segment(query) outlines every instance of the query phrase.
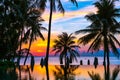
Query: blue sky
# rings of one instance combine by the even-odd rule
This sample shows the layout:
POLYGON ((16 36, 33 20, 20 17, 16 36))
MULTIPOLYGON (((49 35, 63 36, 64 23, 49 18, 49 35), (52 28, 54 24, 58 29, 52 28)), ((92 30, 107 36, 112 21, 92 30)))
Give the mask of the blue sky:
MULTIPOLYGON (((53 13, 52 25, 51 34, 52 32, 51 37, 51 47, 50 45, 51 49, 53 45, 53 40, 57 38, 56 37, 57 35, 63 33, 61 32, 73 33, 78 30, 86 28, 88 25, 89 27, 90 22, 85 19, 85 15, 92 13, 96 13, 97 9, 94 7, 93 3, 98 0, 77 0, 78 2, 78 7, 77 7, 71 3, 70 4, 69 0, 61 0, 65 10, 65 14, 64 15, 59 12, 57 12, 57 11, 53 13)), ((44 56, 45 52, 47 43, 47 32, 42 33, 45 35, 46 40, 44 42, 39 39, 35 42, 33 44, 33 48, 31 48, 31 51, 36 54, 39 55, 43 54, 44 56)), ((45 21, 44 23, 43 21, 43 26, 47 28, 48 28, 49 14, 49 6, 47 3, 47 6, 46 10, 42 16, 42 17, 45 21)), ((119 8, 120 8, 120 1, 118 2, 116 2, 116 7, 119 8)), ((81 46, 82 48, 82 50, 86 50, 88 47, 89 46, 85 47, 87 46, 81 46)), ((77 38, 81 36, 83 36, 83 34, 79 34, 81 35, 77 35, 77 38)), ((120 19, 118 19, 119 20, 120 22, 120 19)))
MULTIPOLYGON (((63 15, 58 12, 54 13, 53 14, 52 28, 52 32, 54 33, 58 32, 56 33, 60 32, 59 33, 63 32, 72 33, 76 31, 77 30, 82 29, 86 27, 91 23, 85 19, 84 16, 92 12, 93 12, 95 13, 97 9, 94 7, 93 3, 98 0, 77 0, 78 2, 78 7, 77 7, 71 3, 70 4, 69 0, 62 0, 62 4, 63 4, 65 10, 65 14, 63 15), (55 18, 53 17, 56 16, 55 18), (60 15, 62 16, 59 16, 60 15)), ((47 16, 47 20, 46 21, 44 25, 45 26, 47 27, 48 25, 48 19, 49 17, 47 15, 49 15, 49 6, 47 6, 46 12, 44 14, 43 18, 46 16, 47 16)), ((120 2, 116 2, 116 7, 119 7, 120 9, 120 2)))

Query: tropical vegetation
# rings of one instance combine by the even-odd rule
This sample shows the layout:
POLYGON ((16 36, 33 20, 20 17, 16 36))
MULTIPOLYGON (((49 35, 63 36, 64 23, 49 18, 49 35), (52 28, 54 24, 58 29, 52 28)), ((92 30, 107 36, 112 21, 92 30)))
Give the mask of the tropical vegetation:
POLYGON ((69 68, 65 69, 67 68, 64 67, 68 65, 62 65, 58 66, 55 66, 56 70, 53 70, 53 73, 55 77, 55 80, 60 80, 58 79, 63 80, 75 80, 75 74, 76 76, 75 70, 79 68, 79 65, 69 65, 69 68))
MULTIPOLYGON (((55 12, 57 10, 61 12, 62 13, 66 12, 65 11, 62 4, 62 1, 60 0, 40 0, 39 2, 39 6, 42 11, 44 11, 47 3, 49 1, 50 9, 49 8, 50 12, 49 17, 48 32, 47 45, 46 52, 46 56, 45 61, 46 69, 47 73, 46 71, 47 75, 47 80, 49 80, 49 76, 48 78, 49 73, 48 70, 49 72, 48 67, 48 61, 49 55, 50 45, 51 31, 52 18, 53 12, 55 12)), ((77 1, 75 0, 70 0, 70 2, 71 2, 77 6, 78 6, 77 1)), ((37 4, 37 1, 36 2, 37 4)))
MULTIPOLYGON (((37 37, 43 38, 41 39, 44 40, 43 33, 42 35, 41 30, 46 30, 46 28, 42 27, 41 21, 43 21, 44 20, 40 17, 42 13, 43 12, 40 12, 38 8, 36 8, 33 6, 31 6, 35 4, 31 4, 30 1, 24 0, 11 0, 7 1, 5 0, 1 0, 0 3, 1 4, 0 7, 0 38, 0 60, 6 60, 10 61, 14 59, 16 57, 18 57, 19 58, 18 61, 20 58, 20 55, 23 55, 21 52, 22 48, 22 44, 25 43, 27 43, 29 39, 29 44, 28 53, 29 53, 31 45, 31 43, 35 40, 37 40, 37 37)), ((25 53, 24 55, 25 56, 25 53)))
MULTIPOLYGON (((111 78, 109 80, 117 80, 117 77, 118 77, 120 70, 119 66, 115 67, 112 72, 111 75, 108 76, 111 78)), ((102 77, 100 76, 101 75, 92 71, 92 72, 90 72, 88 71, 88 73, 90 77, 92 80, 108 80, 108 79, 105 79, 105 78, 102 79, 102 77)), ((106 77, 106 75, 103 76, 106 77)), ((110 73, 109 73, 110 74, 110 73)))
MULTIPOLYGON (((8 80, 10 76, 11 77, 15 75, 16 76, 10 79, 15 80, 19 77, 18 76, 15 71, 17 67, 18 68, 20 72, 19 71, 19 76, 21 80, 21 72, 22 68, 20 65, 20 61, 21 57, 25 57, 24 65, 25 65, 28 57, 29 55, 31 58, 30 68, 33 72, 35 60, 34 62, 34 57, 30 51, 31 50, 32 42, 34 42, 39 36, 43 41, 45 40, 44 36, 41 31, 47 31, 47 29, 46 28, 42 26, 42 22, 45 20, 41 18, 41 16, 45 10, 47 3, 48 2, 49 2, 50 10, 49 8, 50 13, 49 16, 47 45, 46 49, 45 64, 46 70, 47 80, 49 80, 48 60, 49 56, 50 49, 51 31, 52 18, 53 12, 58 11, 59 11, 64 14, 65 12, 64 8, 62 4, 62 0, 0 0, 0 63, 3 67, 1 68, 0 66, 0 70, 3 75, 0 76, 1 79, 5 79, 8 80), (24 48, 23 50, 22 45, 24 44, 29 44, 28 48, 24 48), (16 67, 16 62, 14 61, 17 57, 17 65, 16 67), (1 76, 5 76, 3 78, 1 76), (8 74, 10 73, 11 75, 8 74)), ((97 13, 91 13, 85 16, 86 19, 92 23, 85 29, 79 30, 75 32, 77 34, 82 33, 86 33, 86 34, 79 38, 78 41, 79 44, 87 45, 87 44, 91 43, 90 47, 88 48, 88 52, 92 51, 90 52, 98 51, 101 49, 105 50, 104 51, 104 62, 103 62, 105 70, 105 80, 115 80, 119 72, 118 68, 114 70, 112 77, 110 79, 110 71, 109 67, 110 63, 110 52, 114 53, 118 58, 120 54, 118 50, 118 47, 120 47, 120 43, 118 39, 116 38, 116 34, 120 34, 120 22, 118 22, 117 18, 120 18, 120 9, 115 7, 115 2, 118 0, 99 0, 94 3, 94 5, 97 9, 97 13), (106 66, 107 63, 107 68, 106 66)), ((58 72, 53 71, 55 76, 56 76, 56 79, 63 79, 67 80, 70 79, 74 79, 74 76, 70 77, 72 76, 66 75, 70 72, 73 75, 72 70, 73 72, 76 68, 72 68, 70 64, 73 60, 77 61, 77 57, 79 56, 79 52, 76 51, 80 48, 75 42, 76 37, 71 34, 69 34, 65 32, 64 32, 56 37, 59 39, 55 39, 54 42, 53 50, 55 53, 55 55, 58 55, 61 64, 64 62, 65 65, 61 65, 61 68, 56 67, 58 70, 58 72), (61 69, 63 69, 64 70, 64 74, 63 75, 61 69)), ((88 72, 88 73, 93 80, 100 80, 101 78, 99 74, 92 73, 88 72)), ((78 6, 77 0, 68 0, 71 2, 77 6, 78 6)), ((26 70, 30 75, 30 71, 28 65, 26 70)), ((28 76, 31 77, 31 75, 28 76)))
POLYGON ((78 42, 83 44, 84 45, 89 44, 87 43, 91 43, 90 47, 89 47, 88 51, 98 51, 103 48, 104 50, 104 65, 107 58, 107 62, 108 66, 110 64, 109 59, 109 54, 111 50, 112 50, 115 55, 119 57, 119 55, 120 55, 116 45, 120 46, 120 44, 116 37, 115 38, 115 34, 119 34, 120 30, 120 25, 118 21, 117 22, 116 17, 120 17, 120 9, 115 8, 115 4, 114 6, 115 0, 101 0, 94 3, 94 4, 98 10, 96 14, 95 13, 91 13, 91 14, 85 16, 86 19, 87 17, 87 20, 91 21, 91 24, 85 29, 76 31, 75 33, 77 34, 82 33, 89 33, 85 35, 84 36, 79 38, 78 42))
POLYGON ((63 34, 58 35, 58 39, 55 39, 54 41, 53 50, 51 50, 55 52, 55 55, 60 54, 60 61, 61 65, 63 62, 63 58, 65 62, 64 65, 65 63, 65 65, 73 61, 74 60, 78 61, 77 60, 78 55, 79 57, 79 52, 75 51, 80 48, 79 46, 75 44, 75 41, 76 37, 71 34, 69 35, 65 32, 61 33, 63 34))
POLYGON ((84 36, 79 38, 78 42, 83 44, 85 45, 89 43, 91 43, 90 48, 89 46, 88 52, 90 51, 94 52, 95 51, 100 51, 98 50, 103 49, 104 51, 104 60, 103 64, 106 66, 104 66, 105 70, 105 74, 107 75, 105 79, 107 80, 107 79, 109 80, 109 69, 110 61, 109 56, 110 58, 110 54, 111 50, 118 58, 120 54, 119 53, 118 48, 117 50, 117 45, 120 46, 120 42, 118 40, 115 36, 115 34, 119 34, 120 32, 120 25, 116 18, 119 17, 120 17, 120 9, 115 7, 115 1, 117 0, 101 0, 94 3, 94 4, 97 9, 98 9, 96 14, 94 13, 92 13, 88 15, 86 15, 87 20, 91 21, 91 23, 87 28, 87 29, 80 30, 76 31, 76 34, 81 33, 89 33, 85 35, 84 36), (106 72, 106 68, 108 72, 107 74, 106 72), (107 63, 107 68, 106 65, 106 61, 107 63))

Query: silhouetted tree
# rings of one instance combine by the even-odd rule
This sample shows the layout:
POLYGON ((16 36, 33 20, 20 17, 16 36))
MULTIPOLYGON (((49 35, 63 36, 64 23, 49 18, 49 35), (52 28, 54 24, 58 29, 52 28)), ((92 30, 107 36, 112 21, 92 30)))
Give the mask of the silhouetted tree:
MULTIPOLYGON (((107 79, 109 78, 106 79, 106 75, 107 76, 105 73, 104 78, 104 79, 101 78, 100 74, 96 73, 95 74, 92 70, 91 74, 89 71, 88 73, 91 79, 93 80, 116 80, 116 78, 117 78, 120 71, 120 68, 118 66, 114 68, 111 75, 108 76, 111 78, 107 79)), ((108 73, 108 71, 110 75, 110 72, 108 70, 107 75, 108 73)))
MULTIPOLYGON (((50 45, 51 31, 52 15, 55 10, 56 12, 56 9, 58 9, 58 11, 62 12, 63 14, 65 10, 64 10, 61 0, 44 0, 40 0, 39 5, 39 6, 44 12, 46 5, 46 3, 49 1, 50 5, 50 14, 49 19, 48 32, 48 39, 47 44, 46 55, 46 59, 45 57, 46 61, 46 71, 48 71, 48 61, 49 53, 50 45), (56 3, 57 3, 57 4, 56 5, 56 3), (56 8, 56 7, 57 7, 58 8, 56 8)), ((71 2, 77 6, 78 6, 77 1, 75 0, 70 0, 70 2, 71 2)), ((48 76, 49 74, 49 72, 45 72, 47 73, 48 76)), ((49 77, 47 77, 47 80, 49 80, 49 77)), ((37 1, 36 2, 37 4, 37 1)))
MULTIPOLYGON (((110 48, 116 56, 119 56, 119 53, 117 49, 116 44, 120 46, 120 44, 116 37, 113 35, 118 34, 120 33, 119 28, 120 30, 120 24, 117 22, 116 17, 120 17, 120 9, 116 8, 115 7, 115 1, 117 0, 100 0, 95 3, 94 4, 97 9, 98 9, 96 14, 92 13, 92 14, 86 16, 87 19, 93 23, 85 29, 77 31, 76 30, 77 35, 79 33, 88 33, 88 34, 80 38, 79 39, 79 43, 83 43, 85 45, 91 42, 92 40, 92 42, 88 50, 88 51, 92 50, 94 51, 98 51, 102 46, 104 50, 104 64, 106 64, 106 58, 107 60, 107 67, 110 67, 109 66, 110 62, 109 59, 110 48)), ((107 79, 109 79, 108 77, 107 79)), ((107 69, 109 70, 108 68, 107 69)))
MULTIPOLYGON (((41 26, 43 25, 39 22, 43 21, 42 17, 41 19, 40 17, 40 13, 41 14, 38 10, 32 9, 29 13, 29 18, 27 22, 28 22, 27 25, 27 30, 25 34, 23 39, 28 40, 29 41, 29 45, 28 50, 29 50, 28 54, 27 54, 25 59, 24 64, 25 65, 28 55, 30 51, 31 45, 34 40, 37 40, 38 36, 39 37, 43 40, 45 40, 43 34, 41 33, 41 29, 42 30, 46 31, 47 29, 41 26), (39 19, 38 20, 38 18, 39 18, 39 19)), ((25 40, 25 42, 26 42, 26 41, 25 40)))
MULTIPOLYGON (((44 20, 40 17, 42 13, 43 12, 39 12, 38 8, 37 8, 32 5, 36 5, 29 0, 11 0, 7 1, 5 0, 1 0, 0 3, 1 4, 0 7, 0 13, 1 11, 0 16, 0 54, 3 54, 1 55, 0 55, 0 59, 4 59, 11 60, 12 57, 12 60, 15 56, 19 56, 15 54, 17 50, 21 51, 23 42, 27 42, 28 38, 30 42, 29 50, 32 42, 32 41, 36 40, 39 35, 43 40, 43 34, 42 36, 41 30, 46 30, 43 26, 42 28, 42 24, 39 23, 44 20)), ((19 54, 21 54, 20 52, 19 54)), ((19 57, 20 59, 20 56, 19 57)))
POLYGON ((91 25, 87 27, 87 29, 80 30, 76 32, 77 34, 80 33, 88 33, 88 34, 80 38, 79 39, 79 43, 83 43, 85 45, 92 41, 92 42, 88 50, 89 52, 89 50, 98 51, 102 46, 104 50, 104 63, 106 63, 105 60, 106 62, 105 58, 107 58, 107 63, 109 67, 110 62, 109 61, 109 53, 111 48, 113 52, 116 56, 119 56, 119 52, 118 51, 115 43, 117 43, 120 47, 120 43, 119 42, 114 35, 119 33, 119 29, 120 25, 115 18, 118 17, 119 17, 120 13, 119 14, 120 10, 120 9, 115 8, 115 4, 114 6, 116 0, 102 0, 98 1, 94 4, 95 6, 98 10, 96 14, 93 13, 86 16, 87 19, 93 23, 91 25))
POLYGON ((67 68, 67 69, 65 68, 66 65, 55 66, 56 70, 53 71, 53 73, 55 77, 55 80, 59 80, 60 79, 60 80, 75 80, 75 75, 76 75, 74 72, 76 69, 80 67, 78 65, 75 66, 75 65, 70 65, 69 68, 67 68), (65 70, 66 69, 66 70, 65 70))
POLYGON ((60 35, 58 35, 58 39, 54 40, 55 45, 54 43, 53 47, 53 51, 55 51, 55 55, 60 54, 60 62, 62 62, 64 58, 65 64, 65 66, 68 62, 67 63, 68 59, 70 64, 70 60, 74 60, 74 58, 77 62, 77 56, 79 56, 79 54, 76 50, 80 47, 77 45, 76 46, 74 39, 76 39, 76 37, 71 34, 69 35, 65 32, 64 32, 60 35))

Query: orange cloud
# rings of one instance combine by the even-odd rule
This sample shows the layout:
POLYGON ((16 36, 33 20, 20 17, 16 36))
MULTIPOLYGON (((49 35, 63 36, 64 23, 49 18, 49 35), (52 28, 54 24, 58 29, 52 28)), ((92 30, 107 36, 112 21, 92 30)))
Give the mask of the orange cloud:
MULTIPOLYGON (((45 35, 46 40, 44 41, 39 38, 37 38, 37 40, 32 43, 30 51, 33 55, 38 56, 45 56, 47 43, 47 36, 45 35)), ((51 51, 54 43, 53 42, 55 38, 56 40, 56 35, 58 34, 51 34, 52 38, 51 36, 50 48, 50 52, 51 54, 49 55, 53 54, 51 51)), ((23 44, 22 48, 28 48, 29 44, 30 43, 26 44, 23 44)))

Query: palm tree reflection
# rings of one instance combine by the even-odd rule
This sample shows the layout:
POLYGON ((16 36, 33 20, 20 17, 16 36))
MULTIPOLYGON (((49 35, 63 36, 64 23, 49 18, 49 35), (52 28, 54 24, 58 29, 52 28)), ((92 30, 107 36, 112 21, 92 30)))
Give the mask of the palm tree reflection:
POLYGON ((31 71, 31 66, 25 65, 27 66, 20 66, 20 68, 18 68, 19 75, 18 80, 35 80, 31 74, 32 70, 31 71), (22 77, 21 75, 22 73, 22 77), (21 74, 20 75, 20 73, 21 73, 21 74), (24 75, 23 76, 23 74, 24 74, 24 75))
MULTIPOLYGON (((120 70, 120 67, 118 66, 113 69, 112 74, 110 75, 110 71, 106 71, 104 75, 104 79, 101 78, 100 74, 96 73, 92 71, 92 72, 90 72, 88 71, 88 74, 92 80, 116 80, 118 76, 120 70)), ((106 69, 105 67, 104 69, 106 69)), ((110 68, 109 68, 110 69, 110 68)), ((108 69, 107 69, 108 70, 108 69)), ((104 71, 105 71, 105 70, 104 71)))
POLYGON ((75 74, 76 76, 75 71, 79 66, 80 65, 69 65, 69 67, 65 66, 67 65, 62 65, 58 66, 55 66, 56 70, 53 71, 54 77, 55 75, 55 80, 75 80, 75 74), (65 68, 67 67, 67 69, 65 68))

